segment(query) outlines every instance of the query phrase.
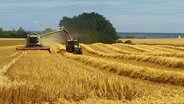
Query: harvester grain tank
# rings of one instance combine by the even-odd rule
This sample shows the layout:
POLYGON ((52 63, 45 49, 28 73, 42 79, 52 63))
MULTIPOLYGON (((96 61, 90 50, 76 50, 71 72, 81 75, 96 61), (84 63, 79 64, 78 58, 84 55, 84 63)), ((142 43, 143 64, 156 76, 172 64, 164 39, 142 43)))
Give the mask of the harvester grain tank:
POLYGON ((41 42, 41 36, 39 34, 35 33, 31 33, 27 35, 26 42, 26 46, 19 46, 15 49, 18 50, 48 50, 50 53, 50 47, 48 46, 43 46, 41 42))

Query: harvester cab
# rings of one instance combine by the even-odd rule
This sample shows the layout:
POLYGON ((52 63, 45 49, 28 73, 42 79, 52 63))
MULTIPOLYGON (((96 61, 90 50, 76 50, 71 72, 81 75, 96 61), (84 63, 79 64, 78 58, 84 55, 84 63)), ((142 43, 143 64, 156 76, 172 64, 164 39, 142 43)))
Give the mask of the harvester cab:
POLYGON ((27 35, 26 42, 26 46, 20 46, 16 47, 16 50, 48 50, 50 54, 50 47, 48 46, 43 46, 41 43, 41 36, 39 34, 35 33, 31 33, 27 35))
POLYGON ((42 46, 41 41, 41 36, 39 34, 35 33, 30 33, 32 34, 28 34, 26 39, 27 43, 26 42, 26 47, 34 47, 38 46, 38 47, 42 46))

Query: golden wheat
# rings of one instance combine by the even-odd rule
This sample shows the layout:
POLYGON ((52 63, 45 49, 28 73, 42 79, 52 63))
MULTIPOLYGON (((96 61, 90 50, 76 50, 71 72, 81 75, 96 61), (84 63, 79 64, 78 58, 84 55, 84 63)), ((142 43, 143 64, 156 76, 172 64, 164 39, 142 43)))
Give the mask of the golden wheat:
POLYGON ((126 50, 128 48, 132 49, 132 53, 133 51, 134 53, 133 49, 134 50, 141 52, 147 52, 151 53, 153 51, 147 50, 149 49, 137 47, 137 45, 133 45, 123 44, 118 43, 111 45, 117 47, 122 47, 120 48, 126 50))
MULTIPOLYGON (((177 50, 175 50, 167 48, 162 47, 155 45, 156 46, 151 46, 151 48, 155 49, 161 52, 180 52, 177 50)), ((150 47, 149 45, 148 47, 150 47)))
MULTIPOLYGON (((131 39, 131 41, 135 44, 143 44, 158 45, 177 45, 184 46, 184 38, 178 39, 180 38, 162 38, 164 39, 158 38, 160 39, 156 38, 154 39, 131 39)), ((127 40, 128 39, 119 39, 123 41, 123 42, 127 40)))
POLYGON ((173 49, 171 50, 177 51, 175 50, 184 51, 184 47, 179 46, 181 47, 176 46, 164 45, 160 45, 159 47, 173 49))
POLYGON ((118 63, 113 62, 109 61, 105 61, 100 59, 93 58, 88 56, 82 56, 74 55, 66 53, 63 54, 68 58, 80 61, 88 65, 95 67, 115 73, 119 75, 123 75, 128 76, 134 78, 139 78, 156 82, 169 83, 176 85, 184 85, 184 74, 179 72, 171 71, 160 70, 152 68, 146 67, 140 67, 135 65, 118 63))
MULTIPOLYGON (((154 56, 158 56, 173 57, 178 57, 181 58, 179 57, 184 57, 184 53, 182 52, 177 52, 171 51, 173 52, 169 51, 170 52, 155 51, 152 52, 151 50, 142 49, 135 46, 123 44, 118 44, 118 45, 123 46, 129 47, 135 49, 139 51, 141 51, 141 53, 137 53, 137 55, 142 55, 146 56, 144 55, 154 56)), ((125 49, 121 48, 121 49, 114 47, 111 45, 99 43, 97 44, 95 43, 94 45, 100 45, 112 50, 122 54, 135 54, 135 52, 133 51, 126 51, 125 49)), ((115 45, 117 46, 117 44, 115 45)))
POLYGON ((97 55, 101 57, 114 58, 122 59, 133 60, 138 61, 149 62, 164 66, 176 68, 182 68, 183 70, 184 66, 184 61, 181 59, 172 58, 168 57, 156 56, 152 56, 140 55, 136 55, 132 54, 128 55, 124 54, 125 55, 120 54, 118 55, 114 55, 101 52, 94 50, 87 46, 83 44, 82 43, 82 47, 88 51, 89 52, 93 54, 97 55))
POLYGON ((184 91, 183 86, 184 86, 183 55, 182 47, 166 45, 161 46, 159 45, 152 46, 148 45, 128 45, 118 44, 108 45, 100 43, 89 45, 82 44, 84 55, 77 55, 66 52, 64 45, 56 44, 50 48, 52 52, 50 54, 46 51, 16 51, 14 46, 6 46, 0 47, 0 98, 0 103, 3 104, 51 104, 91 104, 104 104, 108 103, 112 104, 137 103, 184 103, 183 100, 184 91), (174 85, 180 85, 178 86, 172 86, 174 85))
POLYGON ((25 43, 25 39, 21 38, 20 39, 10 38, 0 38, 0 47, 3 46, 13 46, 22 44, 23 46, 25 43))
POLYGON ((0 97, 1 101, 5 97, 3 93, 12 92, 11 96, 9 96, 5 99, 11 100, 12 96, 16 96, 16 99, 12 99, 16 102, 24 101, 22 102, 27 102, 31 100, 36 100, 30 103, 51 102, 57 101, 61 98, 71 101, 77 101, 84 100, 91 97, 104 98, 102 99, 126 100, 130 100, 135 99, 138 95, 138 91, 133 88, 125 82, 118 79, 117 76, 107 74, 95 71, 94 73, 93 68, 74 62, 54 53, 50 54, 47 52, 31 51, 26 54, 28 55, 22 57, 20 61, 13 65, 12 68, 9 68, 8 73, 12 81, 23 82, 27 85, 21 86, 17 88, 12 87, 7 89, 4 88, 0 91, 2 93, 0 97), (26 99, 18 99, 19 95, 17 94, 21 94, 26 91, 27 93, 22 95, 26 99), (39 91, 31 97, 35 97, 30 99, 31 94, 37 90, 39 91), (28 58, 31 61, 27 61, 28 58))
POLYGON ((9 46, 11 47, 7 46, 9 47, 0 47, 0 69, 4 67, 3 66, 10 62, 12 59, 12 58, 16 58, 17 56, 21 54, 21 52, 16 52, 15 47, 9 46))
POLYGON ((100 43, 96 44, 98 43, 94 44, 97 45, 95 44, 100 45, 111 50, 115 51, 119 53, 128 54, 130 54, 133 53, 125 50, 122 50, 112 46, 113 45, 104 44, 100 43))

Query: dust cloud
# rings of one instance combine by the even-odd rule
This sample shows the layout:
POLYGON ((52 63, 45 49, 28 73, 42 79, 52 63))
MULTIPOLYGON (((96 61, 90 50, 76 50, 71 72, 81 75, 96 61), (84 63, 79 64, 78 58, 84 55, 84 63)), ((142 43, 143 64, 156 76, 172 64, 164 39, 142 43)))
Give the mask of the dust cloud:
POLYGON ((44 35, 43 33, 42 37, 41 42, 44 46, 48 45, 46 46, 51 46, 55 44, 55 43, 64 44, 66 43, 67 38, 66 33, 62 31, 59 31, 48 35, 44 35))

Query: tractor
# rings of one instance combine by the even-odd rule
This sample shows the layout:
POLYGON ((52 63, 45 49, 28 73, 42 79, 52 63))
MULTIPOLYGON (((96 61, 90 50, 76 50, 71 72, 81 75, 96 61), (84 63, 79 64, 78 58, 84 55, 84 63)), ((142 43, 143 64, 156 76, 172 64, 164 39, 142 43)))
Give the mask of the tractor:
POLYGON ((66 43, 66 51, 69 52, 78 54, 82 54, 82 47, 81 49, 80 44, 78 40, 68 40, 66 43))
POLYGON ((68 31, 65 29, 63 28, 60 30, 65 32, 67 36, 66 45, 66 51, 72 53, 78 54, 82 54, 82 47, 81 49, 79 40, 73 39, 72 38, 68 31))

